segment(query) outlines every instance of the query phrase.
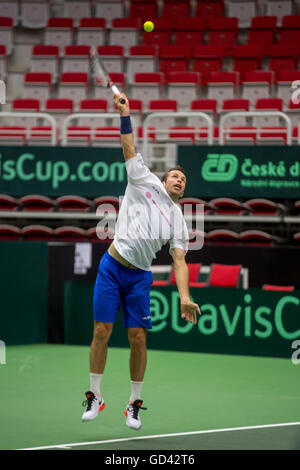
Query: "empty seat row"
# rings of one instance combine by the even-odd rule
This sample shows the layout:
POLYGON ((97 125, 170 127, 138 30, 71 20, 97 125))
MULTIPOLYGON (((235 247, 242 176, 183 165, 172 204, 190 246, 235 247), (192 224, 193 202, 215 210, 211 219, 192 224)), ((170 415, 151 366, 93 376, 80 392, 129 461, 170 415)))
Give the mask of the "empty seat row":
MULTIPOLYGON (((107 210, 119 212, 120 202, 119 197, 111 196, 100 196, 93 199, 89 199, 81 196, 69 195, 62 196, 54 199, 44 195, 33 194, 23 196, 19 198, 10 195, 0 194, 0 211, 15 211, 19 210, 28 211, 41 211, 50 212, 57 211, 94 212, 101 206, 107 210)), ((232 198, 224 197, 220 197, 207 200, 189 197, 185 197, 180 199, 179 203, 184 215, 196 213, 197 209, 197 205, 202 205, 205 215, 255 215, 274 216, 286 214, 290 212, 286 205, 280 202, 264 198, 254 198, 244 201, 232 198)), ((292 211, 300 215, 300 201, 295 201, 292 211)))
MULTIPOLYGON (((25 238, 29 240, 49 240, 59 239, 71 241, 86 241, 93 238, 93 241, 108 242, 114 238, 114 229, 106 227, 94 226, 89 229, 85 229, 78 226, 62 226, 55 228, 42 224, 38 224, 21 227, 9 224, 0 224, 0 241, 11 240, 21 240, 25 238)), ((271 247, 280 242, 279 238, 271 234, 261 230, 247 230, 239 233, 223 229, 219 229, 203 234, 205 244, 209 244, 236 245, 241 244, 245 246, 258 246, 271 247)), ((293 236, 295 242, 299 245, 299 232, 293 236)), ((193 233, 190 233, 190 240, 193 241, 193 233)))
MULTIPOLYGON (((297 82, 300 78, 300 71, 278 73, 275 80, 273 72, 248 72, 241 81, 237 72, 212 72, 205 86, 201 82, 201 75, 197 73, 178 73, 174 72, 167 75, 160 73, 135 73, 132 85, 126 83, 124 74, 109 74, 112 81, 123 91, 127 93, 129 99, 143 101, 143 112, 148 112, 150 101, 166 99, 176 101, 178 105, 178 111, 191 109, 191 103, 199 98, 217 101, 218 105, 217 112, 221 111, 221 104, 224 100, 241 98, 249 101, 250 110, 254 110, 258 99, 276 98, 282 101, 281 110, 292 110, 298 103, 297 82), (291 87, 294 82, 294 95, 293 97, 291 87)), ((103 87, 101 83, 92 81, 87 73, 62 73, 56 88, 52 85, 51 73, 27 73, 24 77, 24 82, 22 92, 22 98, 39 100, 41 110, 46 109, 48 99, 55 98, 71 99, 74 103, 75 109, 79 109, 79 103, 84 99, 101 99, 107 101, 109 112, 115 109, 110 89, 103 87)))
MULTIPOLYGON (((124 46, 119 45, 109 46, 101 46, 97 48, 98 55, 108 73, 126 73, 128 81, 132 81, 133 76, 137 73, 147 73, 160 72, 168 74, 172 72, 200 72, 203 84, 212 72, 221 72, 224 68, 224 60, 226 53, 223 46, 199 45, 192 45, 164 45, 156 46, 152 44, 143 46, 132 46, 127 55, 124 50, 124 46)), ((262 61, 264 57, 268 58, 267 70, 276 72, 296 70, 298 66, 298 61, 300 54, 300 47, 297 42, 288 47, 279 44, 273 45, 265 53, 261 45, 236 45, 232 53, 232 67, 226 66, 226 71, 240 72, 242 79, 245 73, 264 69, 262 61)), ((58 46, 50 45, 44 46, 38 45, 33 47, 30 65, 30 72, 51 73, 53 83, 59 74, 64 72, 75 73, 89 73, 90 69, 89 62, 89 55, 91 46, 86 45, 70 46, 65 46, 60 60, 58 46)), ((1 48, 2 56, 5 59, 5 49, 1 48)))

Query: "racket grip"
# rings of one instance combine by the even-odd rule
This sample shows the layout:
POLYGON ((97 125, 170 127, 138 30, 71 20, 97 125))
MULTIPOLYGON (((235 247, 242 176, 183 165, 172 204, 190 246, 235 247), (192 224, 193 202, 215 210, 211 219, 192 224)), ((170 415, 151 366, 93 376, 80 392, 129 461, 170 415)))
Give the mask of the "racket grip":
MULTIPOLYGON (((118 88, 117 88, 114 84, 111 88, 114 95, 116 94, 120 94, 120 92, 118 88)), ((125 99, 122 98, 118 101, 122 104, 125 104, 126 103, 125 99)))

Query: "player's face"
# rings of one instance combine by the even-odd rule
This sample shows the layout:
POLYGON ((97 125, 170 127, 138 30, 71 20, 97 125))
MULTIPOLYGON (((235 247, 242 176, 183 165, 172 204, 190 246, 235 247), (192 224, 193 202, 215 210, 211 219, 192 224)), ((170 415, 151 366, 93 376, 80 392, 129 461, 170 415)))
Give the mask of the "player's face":
POLYGON ((179 199, 183 196, 186 184, 186 178, 184 174, 180 171, 178 170, 173 170, 169 172, 169 173, 166 181, 164 182, 163 183, 168 193, 172 199, 179 199))

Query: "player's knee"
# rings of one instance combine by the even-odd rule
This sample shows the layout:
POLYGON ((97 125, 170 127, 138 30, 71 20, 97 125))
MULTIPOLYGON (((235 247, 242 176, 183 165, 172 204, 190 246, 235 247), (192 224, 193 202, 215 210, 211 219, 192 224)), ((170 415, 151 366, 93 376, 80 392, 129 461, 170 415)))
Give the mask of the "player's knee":
POLYGON ((131 347, 135 349, 139 349, 140 350, 145 348, 146 346, 146 334, 144 330, 145 329, 140 328, 133 331, 132 330, 129 334, 129 339, 131 347))
POLYGON ((112 324, 100 322, 97 322, 94 327, 94 340, 97 341, 102 342, 106 342, 108 341, 112 331, 112 324))

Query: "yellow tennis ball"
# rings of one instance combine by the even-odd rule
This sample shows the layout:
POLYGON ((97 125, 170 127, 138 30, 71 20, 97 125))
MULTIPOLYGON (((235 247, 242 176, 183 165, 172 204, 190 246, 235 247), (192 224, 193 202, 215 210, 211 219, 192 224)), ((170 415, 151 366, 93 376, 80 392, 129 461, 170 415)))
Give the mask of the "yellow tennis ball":
POLYGON ((154 27, 154 25, 152 21, 146 21, 144 24, 144 29, 146 32, 150 32, 153 31, 154 27))

